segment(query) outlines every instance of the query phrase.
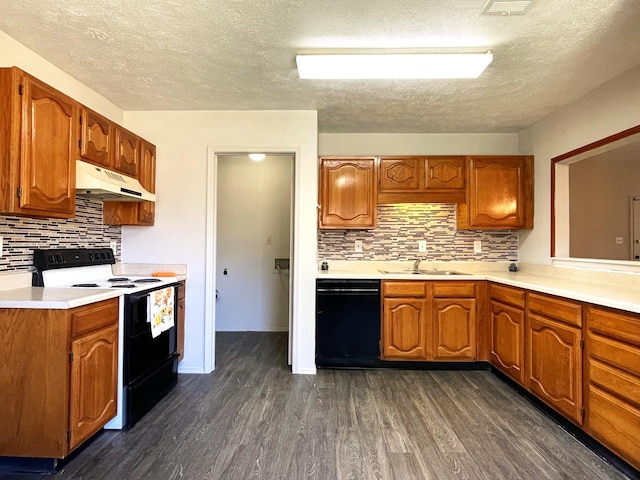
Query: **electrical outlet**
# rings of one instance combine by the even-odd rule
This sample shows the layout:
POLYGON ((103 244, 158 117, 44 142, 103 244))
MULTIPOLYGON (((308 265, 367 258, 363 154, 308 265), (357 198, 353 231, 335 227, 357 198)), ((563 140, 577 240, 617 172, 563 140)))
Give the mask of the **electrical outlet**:
POLYGON ((362 252, 363 250, 363 244, 362 240, 357 240, 355 241, 354 250, 356 252, 362 252))
POLYGON ((473 243, 473 249, 474 253, 481 253, 482 251, 482 244, 481 240, 475 240, 473 243))
POLYGON ((623 237, 616 237, 615 239, 615 243, 618 245, 622 245, 623 243, 623 237))
POLYGON ((112 249, 114 257, 115 256, 117 255, 117 242, 113 241, 111 241, 110 244, 110 248, 112 249))
POLYGON ((272 245, 273 239, 272 240, 272 235, 268 235, 266 238, 266 245, 272 245))
POLYGON ((3 255, 3 250, 4 246, 3 245, 3 238, 4 237, 0 236, 0 257, 4 256, 3 255))
POLYGON ((419 240, 418 243, 418 250, 420 253, 424 253, 427 252, 427 244, 426 240, 419 240))

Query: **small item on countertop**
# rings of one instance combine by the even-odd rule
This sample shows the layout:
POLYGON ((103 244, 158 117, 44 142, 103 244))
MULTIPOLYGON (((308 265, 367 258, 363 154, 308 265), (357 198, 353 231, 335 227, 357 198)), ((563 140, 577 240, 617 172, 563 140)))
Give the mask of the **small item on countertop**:
POLYGON ((321 270, 324 271, 328 271, 329 269, 328 262, 324 261, 321 265, 321 270))
POLYGON ((157 271, 159 272, 154 272, 150 275, 153 277, 175 277, 177 273, 173 272, 163 271, 157 271))
POLYGON ((518 267, 516 263, 514 262, 512 262, 509 266, 509 271, 512 272, 516 272, 518 271, 518 267))

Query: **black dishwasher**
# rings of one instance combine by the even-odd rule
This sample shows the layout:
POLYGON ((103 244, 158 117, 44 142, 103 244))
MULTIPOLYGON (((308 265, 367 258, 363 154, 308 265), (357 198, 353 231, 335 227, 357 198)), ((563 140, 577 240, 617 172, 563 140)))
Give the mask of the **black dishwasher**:
POLYGON ((316 286, 316 366, 321 367, 380 367, 380 313, 381 309, 380 296, 380 280, 318 279, 316 286))

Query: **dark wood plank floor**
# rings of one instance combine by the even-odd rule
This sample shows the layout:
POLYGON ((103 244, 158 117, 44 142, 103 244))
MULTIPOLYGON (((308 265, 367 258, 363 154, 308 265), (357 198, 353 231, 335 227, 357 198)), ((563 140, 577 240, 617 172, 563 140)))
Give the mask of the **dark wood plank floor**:
POLYGON ((316 376, 293 376, 286 364, 287 334, 261 333, 219 333, 217 343, 217 369, 212 375, 180 375, 179 386, 129 432, 102 432, 55 476, 30 476, 29 480, 42 478, 102 480, 121 479, 225 479, 319 479, 381 479, 386 480, 435 479, 510 479, 626 479, 489 372, 320 370, 316 376))

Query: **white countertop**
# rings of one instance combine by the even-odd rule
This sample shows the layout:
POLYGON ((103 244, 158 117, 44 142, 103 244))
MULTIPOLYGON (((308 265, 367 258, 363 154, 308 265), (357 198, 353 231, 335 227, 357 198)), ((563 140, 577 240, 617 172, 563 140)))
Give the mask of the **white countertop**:
MULTIPOLYGON (((125 295, 126 291, 117 289, 73 288, 59 288, 31 287, 31 280, 32 275, 30 271, 9 271, 0 273, 0 308, 65 309, 73 308, 125 295)), ((150 276, 155 271, 169 271, 177 273, 175 277, 163 277, 170 280, 182 281, 187 279, 186 270, 186 265, 146 264, 115 264, 113 274, 144 275, 150 276)))
MULTIPOLYGON (((377 262, 330 262, 330 271, 318 271, 317 279, 365 279, 443 281, 470 280, 487 280, 502 284, 631 312, 640 313, 640 274, 601 272, 591 270, 522 264, 519 271, 514 273, 508 271, 508 262, 498 262, 490 263, 472 262, 438 263, 435 267, 439 270, 452 270, 467 274, 463 275, 426 275, 404 274, 382 274, 379 269, 395 271, 411 267, 406 264, 389 264, 377 262)), ((431 269, 434 265, 425 263, 420 268, 431 269)))
POLYGON ((122 290, 112 289, 57 288, 33 287, 24 287, 20 288, 0 291, 0 308, 21 308, 44 309, 69 309, 105 300, 121 296, 125 293, 122 290))

